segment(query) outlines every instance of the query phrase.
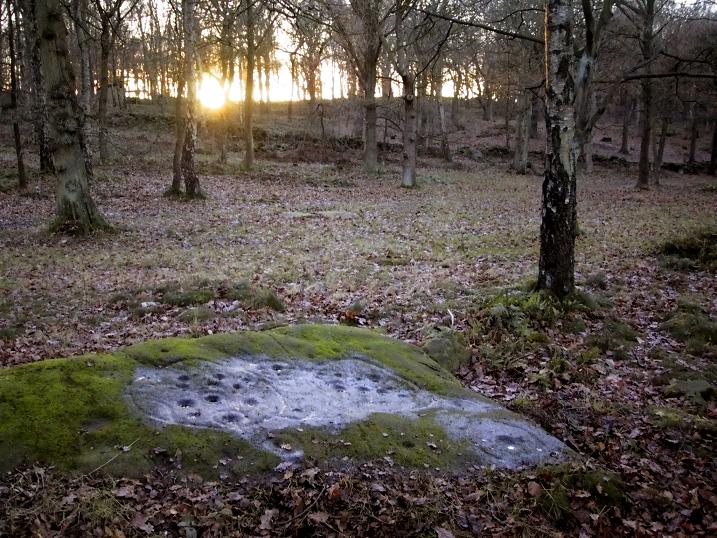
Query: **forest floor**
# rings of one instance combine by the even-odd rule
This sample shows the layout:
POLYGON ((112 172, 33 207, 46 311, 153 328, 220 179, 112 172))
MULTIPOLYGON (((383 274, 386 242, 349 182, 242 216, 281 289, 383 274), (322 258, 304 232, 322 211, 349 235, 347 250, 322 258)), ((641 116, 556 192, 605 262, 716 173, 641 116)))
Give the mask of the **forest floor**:
POLYGON ((568 306, 524 291, 537 274, 541 176, 515 176, 501 159, 420 159, 420 188, 399 189, 397 155, 393 153, 375 178, 362 173, 356 151, 333 163, 306 162, 270 138, 253 172, 241 172, 237 152, 221 166, 210 143, 200 147, 198 160, 205 200, 190 202, 163 197, 171 170, 171 128, 165 125, 138 126, 120 123, 115 130, 115 160, 97 168, 92 196, 117 230, 83 239, 46 233, 54 206, 52 178, 35 175, 26 193, 8 187, 14 172, 9 136, 4 129, 0 143, 0 362, 3 366, 115 348, 147 339, 173 335, 198 335, 308 321, 351 323, 381 329, 390 335, 420 345, 438 334, 453 333, 471 349, 471 361, 456 372, 465 385, 529 416, 577 452, 576 461, 561 466, 511 471, 477 468, 469 475, 423 469, 406 471, 382 460, 336 470, 311 461, 268 479, 209 483, 162 468, 140 480, 97 477, 70 478, 38 464, 21 469, 0 479, 0 534, 124 536, 328 535, 383 536, 557 535, 704 536, 717 534, 717 469, 714 446, 717 435, 717 283, 713 250, 717 187, 713 178, 661 172, 659 185, 646 192, 634 190, 635 166, 598 163, 594 173, 579 180, 579 227, 576 270, 581 296, 568 306), (278 300, 248 305, 221 299, 221 287, 241 282, 270 289, 278 300), (686 239, 700 243, 700 252, 665 248, 666 242, 686 239), (193 300, 165 300, 172 289, 195 294, 193 300))

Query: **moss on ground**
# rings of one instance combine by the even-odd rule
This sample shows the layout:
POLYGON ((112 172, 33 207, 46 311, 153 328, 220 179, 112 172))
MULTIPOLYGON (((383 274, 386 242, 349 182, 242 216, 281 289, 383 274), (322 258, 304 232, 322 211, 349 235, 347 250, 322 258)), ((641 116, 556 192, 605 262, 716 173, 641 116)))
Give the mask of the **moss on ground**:
POLYGON ((709 271, 717 271, 717 227, 700 228, 689 231, 682 235, 671 239, 662 244, 659 249, 662 264, 666 267, 679 270, 700 269, 705 269, 709 271))
POLYGON ((629 357, 630 352, 636 343, 639 333, 622 321, 615 319, 607 319, 605 322, 601 331, 588 337, 586 343, 601 350, 603 353, 612 352, 616 358, 624 360, 629 357))
POLYGON ((537 475, 544 484, 537 498, 537 506, 549 517, 556 522, 572 516, 572 512, 569 493, 576 490, 586 492, 591 496, 598 507, 599 511, 604 511, 619 508, 626 502, 625 485, 615 474, 598 468, 577 467, 573 464, 566 463, 557 465, 542 467, 538 469, 537 475))
POLYGON ((216 312, 208 307, 193 307, 183 311, 179 314, 178 319, 183 322, 188 323, 195 323, 212 319, 216 316, 216 312))
POLYGON ((673 337, 686 344, 686 352, 697 355, 708 353, 714 353, 717 348, 717 321, 711 319, 709 315, 698 305, 680 301, 676 309, 662 325, 663 329, 670 333, 673 337))
MULTIPOLYGON (((266 470, 277 463, 277 456, 256 449, 244 441, 218 431, 148 424, 133 413, 124 397, 125 386, 130 382, 137 366, 165 367, 181 362, 188 365, 201 361, 215 361, 232 355, 249 354, 286 359, 299 357, 311 360, 332 360, 359 355, 392 369, 411 383, 443 395, 478 397, 463 388, 453 376, 434 362, 418 348, 364 329, 323 325, 301 325, 260 332, 241 332, 196 338, 170 338, 145 342, 125 348, 115 353, 44 361, 6 369, 0 372, 0 471, 6 471, 22 463, 38 461, 54 465, 63 470, 85 473, 98 469, 128 476, 142 474, 158 461, 170 458, 184 469, 215 477, 219 460, 223 460, 222 471, 240 473, 266 470)), ((368 420, 348 427, 340 435, 352 438, 351 445, 331 444, 332 434, 326 434, 324 445, 305 444, 307 454, 319 457, 332 447, 340 454, 361 458, 382 457, 392 449, 397 461, 443 466, 461 450, 459 444, 448 441, 443 431, 428 417, 413 421, 405 418, 377 415, 368 420), (391 449, 385 440, 384 431, 391 436, 402 430, 406 438, 391 449), (408 441, 414 443, 415 455, 409 448, 408 441)))
POLYGON ((260 309, 265 308, 279 312, 283 312, 285 307, 280 298, 270 289, 255 286, 247 282, 230 283, 205 280, 198 280, 184 283, 169 283, 150 290, 132 290, 114 295, 109 302, 125 304, 133 312, 141 315, 150 312, 156 312, 168 307, 200 307, 214 300, 238 301, 241 308, 260 309), (142 306, 142 303, 150 303, 150 306, 142 306))
POLYGON ((427 341, 423 346, 423 351, 430 357, 440 365, 450 371, 455 371, 470 361, 471 357, 471 353, 463 336, 459 333, 449 330, 441 330, 435 337, 427 341))

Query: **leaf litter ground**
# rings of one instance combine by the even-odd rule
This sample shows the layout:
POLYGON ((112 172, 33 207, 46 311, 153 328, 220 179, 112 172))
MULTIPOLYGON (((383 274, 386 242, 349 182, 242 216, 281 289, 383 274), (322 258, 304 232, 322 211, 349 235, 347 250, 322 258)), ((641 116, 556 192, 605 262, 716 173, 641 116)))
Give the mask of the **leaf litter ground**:
POLYGON ((538 250, 540 176, 515 177, 501 164, 462 162, 457 167, 426 160, 419 190, 398 189, 393 163, 373 179, 351 166, 260 161, 255 172, 239 172, 238 162, 219 167, 209 155, 199 155, 207 201, 191 203, 163 198, 169 160, 138 151, 138 157, 98 168, 94 191, 98 204, 119 230, 87 239, 47 235, 45 229, 53 210, 51 179, 39 178, 28 193, 0 192, 0 331, 0 360, 3 366, 118 347, 151 338, 175 335, 196 335, 306 321, 344 322, 379 328, 400 339, 421 344, 443 329, 457 332, 470 344, 472 360, 456 372, 466 385, 528 415, 580 454, 571 465, 508 472, 484 469, 463 477, 432 469, 404 471, 389 458, 336 470, 312 466, 313 462, 279 468, 271 479, 213 483, 179 473, 181 454, 166 455, 166 466, 138 481, 91 475, 72 479, 40 466, 29 466, 2 478, 1 532, 13 534, 123 536, 169 533, 187 536, 264 535, 541 535, 708 535, 716 533, 717 481, 714 450, 716 409, 713 391, 694 396, 669 389, 677 378, 709 377, 715 358, 713 345, 692 349, 664 327, 666 319, 686 302, 714 321, 717 294, 715 274, 698 269, 682 271, 659 264, 658 247, 663 241, 714 221, 717 199, 706 177, 664 174, 661 186, 645 193, 633 190, 633 169, 603 167, 580 181, 577 274, 582 290, 605 297, 607 306, 578 318, 535 325, 546 342, 526 345, 522 336, 504 337, 488 330, 485 302, 503 290, 521 285, 535 276, 538 250), (637 335, 614 345, 607 335, 621 322, 637 335), (272 294, 278 302, 227 292, 238 287, 272 294))

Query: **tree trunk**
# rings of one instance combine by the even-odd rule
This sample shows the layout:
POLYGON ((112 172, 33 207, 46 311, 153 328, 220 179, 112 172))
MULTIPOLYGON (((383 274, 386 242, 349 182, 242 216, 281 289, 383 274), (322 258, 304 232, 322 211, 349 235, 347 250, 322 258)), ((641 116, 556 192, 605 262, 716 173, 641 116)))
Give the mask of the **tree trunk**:
POLYGON ((270 95, 271 81, 270 83, 271 75, 271 65, 270 58, 267 56, 264 61, 264 77, 265 99, 265 110, 268 114, 270 103, 270 95))
POLYGON ((110 159, 107 136, 107 115, 109 84, 110 29, 109 21, 106 16, 102 18, 100 40, 99 95, 97 116, 97 120, 99 135, 99 149, 100 159, 104 164, 110 159))
POLYGON ((364 109, 365 113, 364 122, 364 162, 366 171, 370 174, 376 173, 378 168, 377 126, 377 108, 375 96, 376 82, 376 64, 366 61, 366 72, 363 83, 364 88, 364 109))
POLYGON ((248 3, 246 10, 247 54, 246 83, 245 88, 244 121, 245 156, 242 164, 243 170, 249 170, 253 167, 254 159, 253 118, 253 95, 255 63, 255 50, 256 46, 254 34, 255 30, 254 26, 253 11, 252 3, 248 3))
MULTIPOLYGON (((637 188, 643 190, 649 189, 650 166, 650 149, 652 130, 653 102, 653 80, 645 77, 641 82, 641 90, 642 112, 640 119, 641 142, 638 172, 637 188)), ((641 47, 645 61, 651 61, 653 54, 653 38, 654 8, 655 0, 644 0, 644 14, 641 47)), ((652 64, 648 63, 646 67, 646 75, 651 74, 652 64)))
POLYGON ((166 194, 171 195, 177 195, 181 194, 182 178, 182 153, 184 145, 184 140, 186 132, 185 118, 183 102, 184 84, 184 74, 180 72, 177 84, 177 95, 175 103, 175 144, 173 162, 173 177, 171 185, 166 194))
POLYGON ((57 216, 53 229, 82 233, 88 233, 96 229, 106 227, 107 223, 96 208, 89 191, 89 181, 91 177, 91 169, 86 158, 83 130, 84 115, 76 97, 74 74, 71 64, 63 16, 64 12, 59 0, 37 0, 31 8, 36 32, 34 37, 38 42, 42 87, 47 96, 50 141, 49 146, 57 177, 56 199, 57 203, 57 216))
POLYGON ((534 139, 538 138, 538 132, 539 120, 541 113, 542 108, 542 104, 540 100, 535 96, 531 96, 531 107, 530 130, 530 139, 534 139))
POLYGON ((717 117, 714 122, 713 128, 713 132, 711 148, 711 157, 708 172, 709 174, 714 176, 717 171, 717 117))
POLYGON ((526 174, 528 169, 528 156, 530 128, 530 122, 532 114, 532 106, 530 94, 526 91, 524 91, 520 94, 518 108, 518 117, 516 123, 516 143, 513 162, 513 167, 518 174, 526 174))
POLYGON ((186 196, 190 198, 199 198, 203 197, 195 167, 195 151, 197 131, 196 120, 196 87, 194 66, 195 62, 195 12, 196 0, 183 0, 182 5, 184 36, 184 77, 187 90, 187 97, 185 105, 185 132, 181 163, 181 167, 186 196))
POLYGON ((80 69, 80 102, 86 117, 90 113, 91 101, 91 80, 89 55, 90 53, 90 37, 86 31, 88 16, 88 12, 87 0, 73 0, 73 13, 77 47, 79 51, 80 69))
POLYGON ((635 100, 630 98, 626 104, 626 109, 624 112, 622 129, 621 146, 618 153, 625 155, 629 155, 630 152, 629 147, 629 130, 635 111, 635 100))
POLYGON ((657 147, 655 154, 653 167, 653 171, 655 175, 655 184, 659 184, 659 173, 662 165, 669 126, 669 119, 666 115, 661 118, 660 131, 657 147))
POLYGON ((448 162, 452 162, 452 157, 448 141, 446 119, 445 109, 443 100, 439 90, 437 100, 439 112, 441 139, 441 155, 444 160, 448 162))
MULTIPOLYGON (((585 128, 582 134, 582 144, 581 153, 583 158, 584 170, 587 174, 591 174, 594 170, 593 161, 593 155, 594 151, 593 144, 593 139, 594 133, 592 128, 585 128)), ((592 116, 595 112, 597 104, 595 94, 593 91, 589 91, 588 102, 588 115, 592 116)))
POLYGON ((458 68, 454 82, 454 86, 453 97, 451 103, 451 119, 456 128, 461 128, 462 124, 459 118, 460 112, 460 93, 462 89, 463 84, 462 73, 458 68))
POLYGON ((572 66, 574 59, 571 22, 572 12, 572 0, 545 0, 546 22, 545 26, 546 58, 546 124, 547 136, 545 174, 543 185, 541 237, 538 287, 552 292, 561 297, 574 291, 574 259, 576 228, 576 168, 574 103, 575 91, 572 81, 572 66))
MULTIPOLYGON (((50 122, 47 97, 44 90, 43 71, 41 66, 40 37, 28 37, 28 42, 32 76, 32 87, 33 107, 35 116, 34 121, 35 138, 38 148, 41 173, 51 173, 55 172, 50 145, 50 122)), ((34 15, 30 12, 26 30, 29 36, 39 36, 34 15)), ((33 7, 29 7, 29 11, 33 11, 33 7)))
POLYGON ((24 190, 27 186, 27 180, 24 163, 22 141, 18 115, 18 104, 17 61, 15 45, 15 27, 14 22, 18 20, 17 6, 13 4, 11 0, 7 0, 8 43, 10 62, 10 76, 11 88, 10 93, 11 107, 13 111, 13 133, 17 164, 18 174, 18 187, 24 190))
POLYGON ((692 103, 691 117, 690 132, 690 142, 687 162, 690 164, 694 164, 696 161, 696 156, 697 144, 699 137, 699 120, 696 113, 694 109, 695 107, 694 103, 692 103))
POLYGON ((287 114, 288 119, 292 121, 293 115, 293 109, 294 93, 296 82, 296 54, 292 53, 290 56, 290 68, 291 86, 289 99, 288 103, 287 114))
POLYGON ((416 145, 417 133, 417 118, 415 88, 415 76, 411 74, 407 74, 402 77, 404 89, 404 94, 403 98, 404 104, 403 152, 402 157, 402 186, 409 188, 416 186, 416 161, 417 149, 416 145))
POLYGON ((492 94, 492 89, 487 80, 485 83, 485 100, 484 115, 484 119, 489 122, 493 122, 494 118, 494 102, 492 94))

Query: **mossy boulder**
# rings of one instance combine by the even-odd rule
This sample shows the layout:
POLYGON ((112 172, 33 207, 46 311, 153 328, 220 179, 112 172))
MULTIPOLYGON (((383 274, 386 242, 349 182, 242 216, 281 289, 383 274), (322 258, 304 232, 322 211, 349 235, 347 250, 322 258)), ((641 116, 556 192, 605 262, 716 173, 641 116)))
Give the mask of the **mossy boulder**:
MULTIPOLYGON (((207 476, 265 472, 290 456, 299 455, 322 462, 358 459, 391 458, 398 463, 446 468, 484 463, 508 466, 556 461, 569 453, 564 446, 531 423, 465 388, 448 372, 418 348, 364 329, 323 325, 299 325, 258 332, 237 332, 198 338, 171 338, 146 342, 111 353, 43 361, 0 370, 0 471, 7 471, 17 465, 39 461, 71 473, 106 472, 126 476, 139 475, 162 463, 207 476), (308 420, 299 427, 272 426, 273 412, 256 415, 269 425, 254 423, 255 437, 240 435, 241 427, 227 428, 210 422, 160 421, 161 413, 147 413, 152 406, 136 397, 154 392, 156 400, 168 408, 182 408, 178 390, 200 390, 206 409, 211 409, 213 391, 223 396, 237 389, 244 403, 261 408, 268 403, 241 385, 247 380, 229 368, 237 366, 264 369, 253 378, 261 379, 266 371, 275 376, 262 390, 278 394, 282 405, 291 406, 284 387, 289 386, 306 401, 328 397, 326 408, 340 407, 341 394, 374 386, 351 412, 380 404, 382 387, 393 385, 396 393, 387 393, 388 401, 404 402, 405 413, 369 412, 349 423, 326 426, 308 420), (339 396, 306 392, 299 383, 291 384, 291 375, 302 373, 311 381, 312 370, 323 371, 325 377, 343 371, 344 379, 329 381, 339 396), (495 441, 489 446, 475 447, 482 437, 495 441), (193 387, 194 380, 203 380, 209 386, 193 387), (346 372, 357 372, 358 381, 350 379, 346 372), (170 378, 173 385, 160 384, 170 378)), ((231 421, 231 409, 224 415, 231 421)))

